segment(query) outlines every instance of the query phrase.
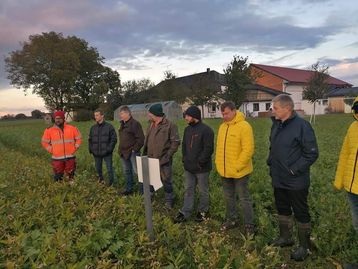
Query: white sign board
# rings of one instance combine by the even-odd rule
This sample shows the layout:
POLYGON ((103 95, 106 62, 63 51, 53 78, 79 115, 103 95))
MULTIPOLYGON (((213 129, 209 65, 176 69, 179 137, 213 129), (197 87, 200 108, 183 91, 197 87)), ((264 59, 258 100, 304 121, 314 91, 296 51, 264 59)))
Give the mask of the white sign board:
MULTIPOLYGON (((150 185, 154 186, 154 190, 157 190, 163 186, 161 181, 160 174, 160 170, 159 159, 152 158, 148 158, 149 175, 149 179, 150 185)), ((138 175, 138 178, 139 182, 143 183, 143 177, 142 160, 140 156, 137 156, 136 159, 138 175)))

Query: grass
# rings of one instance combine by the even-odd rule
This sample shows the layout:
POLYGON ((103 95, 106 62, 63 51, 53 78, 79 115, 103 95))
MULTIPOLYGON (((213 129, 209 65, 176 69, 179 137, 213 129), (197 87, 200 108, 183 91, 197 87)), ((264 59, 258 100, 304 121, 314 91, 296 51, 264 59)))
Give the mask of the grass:
MULTIPOLYGON (((297 263, 289 260, 290 249, 278 249, 267 246, 269 241, 278 234, 271 182, 265 161, 268 153, 268 137, 271 124, 269 119, 250 119, 255 135, 254 171, 250 178, 250 188, 253 199, 258 233, 255 238, 247 238, 242 235, 243 228, 223 233, 219 230, 225 214, 221 179, 214 170, 210 176, 211 219, 204 223, 173 224, 172 219, 182 205, 183 191, 183 170, 180 150, 174 157, 174 187, 177 198, 174 211, 166 211, 163 206, 163 189, 156 195, 153 202, 155 241, 150 243, 146 235, 143 200, 141 196, 121 197, 117 193, 125 187, 118 154, 114 154, 114 162, 117 178, 115 186, 110 188, 97 184, 93 159, 89 154, 86 140, 91 122, 76 123, 84 139, 78 154, 78 167, 75 185, 54 183, 51 178, 52 173, 48 154, 41 148, 40 141, 45 126, 42 121, 16 121, 0 123, 0 219, 0 267, 9 268, 227 268, 337 268, 342 261, 358 261, 358 240, 351 223, 351 217, 344 192, 335 191, 332 185, 341 144, 346 131, 353 119, 348 115, 326 115, 317 117, 314 127, 319 145, 320 157, 312 168, 309 201, 313 227, 312 237, 317 248, 305 262, 297 263)), ((205 120, 216 132, 221 120, 205 120)), ((181 135, 186 125, 184 121, 177 121, 181 135)), ((113 125, 118 129, 118 122, 113 125)))

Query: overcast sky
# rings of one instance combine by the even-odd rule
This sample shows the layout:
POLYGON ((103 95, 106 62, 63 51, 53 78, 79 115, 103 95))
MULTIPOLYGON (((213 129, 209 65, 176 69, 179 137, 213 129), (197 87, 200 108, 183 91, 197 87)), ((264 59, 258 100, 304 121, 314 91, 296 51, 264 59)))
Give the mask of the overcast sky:
POLYGON ((358 86, 358 9, 358 2, 354 0, 341 1, 319 0, 259 0, 200 0, 196 1, 174 0, 89 1, 81 0, 70 1, 58 0, 49 1, 39 0, 0 0, 0 115, 23 112, 27 114, 34 109, 44 110, 42 100, 30 94, 24 96, 23 90, 12 88, 6 77, 3 60, 10 52, 21 48, 20 43, 27 40, 29 35, 52 31, 61 32, 65 35, 75 35, 88 41, 90 45, 98 48, 100 54, 106 58, 105 63, 119 72, 123 81, 131 79, 148 78, 157 83, 162 79, 164 70, 170 70, 178 76, 182 76, 205 71, 208 67, 221 73, 234 55, 249 56, 249 62, 289 67, 307 68, 317 61, 327 64, 331 75, 358 86))

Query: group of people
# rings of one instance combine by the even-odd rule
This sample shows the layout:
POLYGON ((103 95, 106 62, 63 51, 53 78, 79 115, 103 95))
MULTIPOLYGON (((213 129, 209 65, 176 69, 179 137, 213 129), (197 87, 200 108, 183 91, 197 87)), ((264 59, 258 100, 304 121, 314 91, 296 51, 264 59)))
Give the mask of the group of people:
MULTIPOLYGON (((281 94, 272 99, 272 126, 269 139, 270 145, 267 163, 271 175, 276 208, 278 213, 279 237, 272 241, 272 245, 282 247, 294 245, 293 234, 294 217, 296 219, 299 245, 291 255, 292 260, 301 261, 308 257, 311 247, 310 239, 311 223, 307 198, 310 184, 310 166, 318 159, 318 147, 314 131, 309 122, 298 116, 294 109, 294 103, 289 95, 281 94)), ((244 114, 237 110, 233 102, 228 101, 221 104, 221 111, 223 119, 217 134, 215 159, 216 169, 222 179, 223 190, 226 206, 226 220, 222 226, 223 231, 239 226, 237 203, 236 199, 238 195, 243 214, 244 226, 246 234, 254 234, 255 230, 253 205, 248 186, 249 177, 253 170, 254 139, 252 127, 245 119, 244 114)), ((144 136, 141 124, 132 117, 130 109, 126 106, 119 108, 120 126, 118 131, 119 143, 118 149, 121 160, 126 185, 123 195, 131 195, 134 191, 134 178, 137 172, 136 163, 136 156, 143 155, 160 160, 160 175, 164 188, 166 207, 173 208, 174 198, 172 171, 173 156, 181 145, 177 126, 165 117, 161 104, 153 104, 148 111, 149 125, 144 136)), ((214 131, 202 121, 200 108, 191 105, 184 113, 185 120, 188 124, 184 131, 182 142, 182 161, 184 169, 184 203, 173 222, 180 223, 189 220, 194 210, 195 191, 198 186, 199 200, 195 220, 199 222, 207 220, 209 211, 209 175, 212 168, 212 155, 214 151, 214 131)), ((61 180, 65 173, 72 182, 76 167, 75 154, 81 143, 81 135, 77 128, 66 123, 63 111, 56 111, 54 115, 55 125, 45 130, 42 140, 43 147, 52 154, 52 164, 55 182, 61 180)), ((344 188, 347 192, 352 211, 354 227, 358 232, 358 96, 351 108, 355 119, 348 131, 341 151, 334 185, 339 189, 344 188)), ((99 182, 104 182, 101 162, 105 161, 109 178, 109 185, 113 183, 115 175, 113 171, 112 156, 117 140, 116 132, 112 125, 106 122, 102 111, 96 110, 94 114, 96 122, 90 129, 88 143, 90 152, 94 157, 99 182)), ((143 193, 143 186, 139 184, 139 193, 143 193)))

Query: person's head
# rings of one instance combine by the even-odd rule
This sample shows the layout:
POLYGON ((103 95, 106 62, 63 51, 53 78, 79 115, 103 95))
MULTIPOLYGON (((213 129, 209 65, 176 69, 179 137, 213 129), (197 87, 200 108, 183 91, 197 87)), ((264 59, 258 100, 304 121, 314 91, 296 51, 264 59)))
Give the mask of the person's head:
POLYGON ((223 103, 222 102, 220 109, 221 107, 221 114, 222 112, 223 120, 226 122, 228 122, 234 119, 236 115, 236 109, 235 104, 231 101, 227 101, 223 103))
POLYGON ((357 96, 354 101, 352 107, 352 112, 355 119, 358 120, 358 96, 357 96))
POLYGON ((102 110, 98 109, 94 112, 95 121, 100 124, 104 121, 104 112, 102 110))
POLYGON ((158 104, 154 104, 149 108, 148 113, 148 118, 152 121, 154 122, 160 120, 164 115, 162 106, 159 102, 158 104))
POLYGON ((275 118, 275 119, 283 121, 287 120, 292 115, 294 108, 294 103, 292 99, 289 95, 285 94, 281 94, 273 98, 272 103, 272 113, 275 118))
POLYGON ((193 124, 198 122, 201 121, 201 112, 199 108, 195 106, 190 106, 184 113, 184 117, 187 123, 189 124, 193 124))
POLYGON ((60 110, 56 111, 55 111, 53 116, 55 121, 55 125, 60 126, 64 124, 65 118, 65 112, 60 110))
POLYGON ((119 110, 119 117, 122 121, 126 122, 130 119, 131 115, 131 111, 130 111, 129 107, 124 105, 125 106, 121 106, 119 110))

